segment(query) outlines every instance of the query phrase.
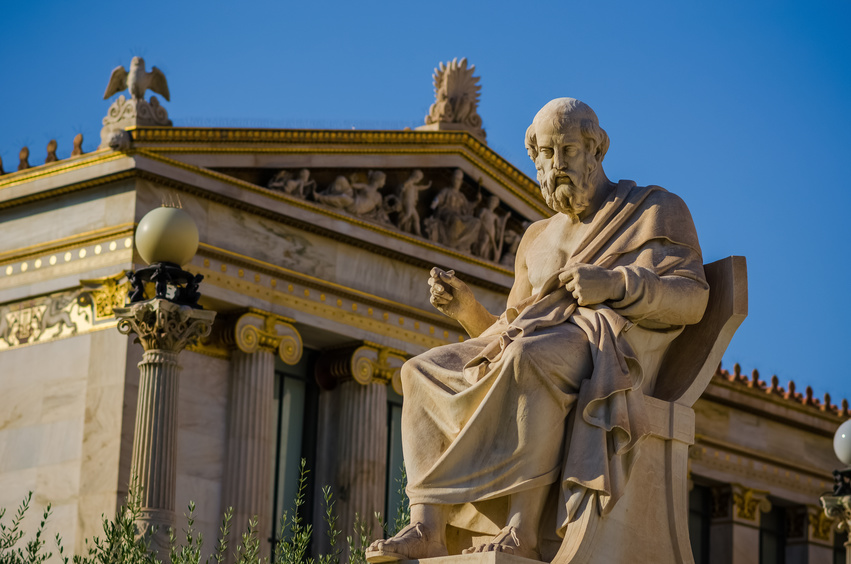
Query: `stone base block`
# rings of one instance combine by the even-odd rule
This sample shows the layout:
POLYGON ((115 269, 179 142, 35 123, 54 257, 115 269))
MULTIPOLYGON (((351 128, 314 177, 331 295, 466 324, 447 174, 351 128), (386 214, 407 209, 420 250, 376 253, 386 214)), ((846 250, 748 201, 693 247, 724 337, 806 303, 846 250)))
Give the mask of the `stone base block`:
POLYGON ((404 560, 399 562, 402 564, 411 564, 415 563, 430 564, 531 564, 535 563, 540 564, 539 561, 512 555, 500 552, 488 552, 483 553, 438 557, 419 560, 404 560))

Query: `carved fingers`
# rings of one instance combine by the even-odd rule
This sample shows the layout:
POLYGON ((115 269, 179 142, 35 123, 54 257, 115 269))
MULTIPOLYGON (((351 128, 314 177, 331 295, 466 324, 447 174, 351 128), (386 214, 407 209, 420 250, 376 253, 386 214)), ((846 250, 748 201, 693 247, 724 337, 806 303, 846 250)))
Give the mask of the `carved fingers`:
POLYGON ((472 292, 466 284, 456 277, 454 270, 445 271, 436 267, 431 270, 428 282, 430 289, 430 303, 441 312, 450 317, 457 319, 464 309, 475 301, 472 292))
POLYGON ((575 264, 569 266, 560 273, 559 278, 580 306, 598 304, 610 300, 617 300, 622 299, 625 291, 625 282, 622 274, 616 271, 609 270, 595 265, 583 264, 575 264))

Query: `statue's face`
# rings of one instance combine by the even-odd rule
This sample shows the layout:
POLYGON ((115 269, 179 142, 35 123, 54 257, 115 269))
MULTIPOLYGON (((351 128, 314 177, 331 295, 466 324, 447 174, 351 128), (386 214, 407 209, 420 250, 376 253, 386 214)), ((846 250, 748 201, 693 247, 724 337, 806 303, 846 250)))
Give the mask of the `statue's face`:
POLYGON ((578 126, 568 125, 559 125, 552 120, 541 120, 535 130, 538 149, 535 164, 543 195, 548 205, 556 211, 567 213, 573 216, 577 215, 588 206, 590 198, 587 192, 591 190, 590 174, 596 167, 597 163, 593 155, 586 150, 584 141, 578 126))
POLYGON ((453 177, 453 185, 456 189, 460 189, 463 179, 463 173, 464 172, 459 169, 458 169, 454 172, 453 177))

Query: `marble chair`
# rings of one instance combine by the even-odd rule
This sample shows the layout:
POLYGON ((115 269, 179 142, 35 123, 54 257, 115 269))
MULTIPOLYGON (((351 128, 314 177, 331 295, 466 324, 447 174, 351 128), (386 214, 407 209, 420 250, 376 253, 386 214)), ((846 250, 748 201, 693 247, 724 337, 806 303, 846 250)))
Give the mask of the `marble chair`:
MULTIPOLYGON (((645 398, 653 433, 640 444, 640 454, 631 472, 627 491, 607 515, 601 517, 596 510, 580 511, 581 516, 568 526, 564 539, 543 539, 540 547, 542 560, 559 564, 611 564, 618 563, 689 564, 694 562, 688 532, 688 490, 687 481, 688 447, 694 442, 694 404, 707 387, 730 341, 747 314, 747 272, 745 257, 732 256, 704 266, 710 292, 706 313, 700 323, 687 327, 668 349, 659 371, 653 393, 645 398)), ((484 502, 463 507, 466 521, 479 524, 478 531, 462 530, 450 526, 447 530, 447 546, 450 554, 459 554, 461 549, 485 541, 498 529, 494 524, 504 518, 506 508, 497 503, 484 502)), ((548 510, 553 510, 557 496, 554 489, 553 502, 548 510)))
POLYGON ((733 256, 705 265, 705 271, 710 290, 708 306, 701 322, 687 328, 671 345, 662 363, 652 396, 646 398, 653 433, 640 446, 641 452, 631 474, 627 491, 610 513, 602 517, 595 511, 584 511, 581 518, 570 524, 556 554, 547 560, 560 564, 607 564, 623 562, 694 563, 688 532, 688 493, 687 478, 688 448, 694 441, 694 404, 707 387, 732 337, 746 316, 748 303, 746 262, 744 257, 733 256))

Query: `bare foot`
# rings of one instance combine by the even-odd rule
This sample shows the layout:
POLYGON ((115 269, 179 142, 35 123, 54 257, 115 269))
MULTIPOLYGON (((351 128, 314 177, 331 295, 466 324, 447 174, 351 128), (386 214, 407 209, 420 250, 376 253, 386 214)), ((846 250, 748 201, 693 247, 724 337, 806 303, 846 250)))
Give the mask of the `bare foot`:
POLYGON ((371 563, 379 563, 399 560, 427 558, 448 555, 445 545, 439 541, 431 540, 429 532, 420 522, 407 526, 390 539, 381 539, 372 543, 366 550, 366 559, 371 563))
POLYGON ((534 560, 540 560, 540 553, 529 543, 522 542, 518 534, 518 529, 512 526, 506 526, 489 542, 463 550, 463 554, 468 554, 482 552, 503 552, 517 556, 534 560))

